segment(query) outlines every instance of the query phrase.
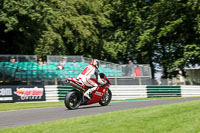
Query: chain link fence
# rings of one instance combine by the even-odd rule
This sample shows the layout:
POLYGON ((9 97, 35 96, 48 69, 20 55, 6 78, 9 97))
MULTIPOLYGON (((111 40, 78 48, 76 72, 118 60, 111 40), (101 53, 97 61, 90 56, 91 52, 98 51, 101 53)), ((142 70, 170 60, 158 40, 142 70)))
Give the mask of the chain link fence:
POLYGON ((10 62, 15 61, 12 63, 17 62, 37 62, 37 56, 35 55, 0 55, 0 62, 8 62, 12 61, 10 62))
MULTIPOLYGON (((99 71, 104 73, 109 77, 124 77, 128 78, 141 77, 147 77, 151 78, 151 70, 149 65, 147 64, 135 64, 131 66, 128 64, 121 65, 119 64, 103 61, 100 60, 100 66, 99 71)), ((75 68, 75 70, 80 72, 81 71, 82 71, 84 66, 85 68, 91 62, 91 58, 87 58, 82 56, 47 56, 47 63, 50 64, 57 63, 63 59, 66 65, 66 69, 71 64, 73 65, 75 61, 77 63, 79 67, 75 68)), ((72 70, 74 70, 73 68, 72 70)))
MULTIPOLYGON (((87 58, 82 56, 56 56, 48 55, 46 61, 41 60, 41 63, 38 62, 37 56, 33 55, 0 55, 0 83, 8 83, 13 84, 25 82, 23 83, 28 84, 31 82, 42 82, 45 84, 59 84, 60 81, 64 81, 67 77, 77 77, 83 70, 91 61, 91 58, 87 58), (63 66, 63 68, 61 67, 59 66, 63 66)), ((121 65, 120 64, 112 63, 104 61, 100 61, 100 66, 99 71, 106 74, 106 76, 113 79, 118 78, 122 78, 127 79, 125 78, 137 79, 142 80, 151 79, 151 70, 149 65, 147 64, 135 64, 131 66, 129 64, 125 64, 121 65)))

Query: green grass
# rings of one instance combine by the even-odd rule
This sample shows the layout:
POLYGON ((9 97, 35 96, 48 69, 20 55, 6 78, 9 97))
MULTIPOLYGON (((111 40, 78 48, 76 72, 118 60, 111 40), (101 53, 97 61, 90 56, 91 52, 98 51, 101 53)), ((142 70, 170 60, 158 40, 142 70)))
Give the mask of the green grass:
POLYGON ((74 118, 56 121, 32 125, 20 127, 10 128, 0 130, 0 133, 42 133, 101 133, 196 133, 200 132, 200 100, 196 100, 198 101, 193 101, 175 104, 166 105, 143 108, 133 109, 122 111, 118 111, 109 113, 94 115, 74 118))
POLYGON ((0 103, 0 111, 5 111, 14 110, 27 109, 38 108, 53 107, 60 106, 64 106, 64 102, 35 102, 33 103, 27 102, 25 103, 0 103))

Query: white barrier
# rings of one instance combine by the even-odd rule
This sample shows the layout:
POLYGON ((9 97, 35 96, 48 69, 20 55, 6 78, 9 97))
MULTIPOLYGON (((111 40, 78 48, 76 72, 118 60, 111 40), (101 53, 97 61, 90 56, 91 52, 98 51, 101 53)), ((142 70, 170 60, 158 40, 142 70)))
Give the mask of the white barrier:
POLYGON ((55 102, 59 101, 57 85, 46 85, 45 88, 46 101, 49 102, 55 102))
MULTIPOLYGON (((112 92, 112 100, 119 100, 132 99, 143 98, 147 98, 147 86, 145 85, 112 85, 110 88, 112 92)), ((46 87, 45 85, 46 101, 50 102, 59 101, 58 89, 57 85, 47 85, 46 87)), ((188 86, 184 85, 182 86, 181 87, 181 97, 191 97, 200 96, 200 86, 188 86)))
POLYGON ((138 85, 140 86, 136 85, 114 85, 110 87, 110 88, 112 92, 112 100, 128 99, 144 98, 147 98, 147 92, 146 85, 138 85))
POLYGON ((194 86, 186 85, 182 85, 181 88, 181 96, 184 97, 189 97, 200 96, 200 86, 194 86))
MULTIPOLYGON (((147 98, 147 90, 145 85, 137 86, 139 85, 112 85, 110 88, 112 92, 112 100, 129 99, 143 98, 147 98)), ((59 101, 59 99, 57 85, 46 85, 45 88, 46 101, 49 102, 54 102, 59 101)))

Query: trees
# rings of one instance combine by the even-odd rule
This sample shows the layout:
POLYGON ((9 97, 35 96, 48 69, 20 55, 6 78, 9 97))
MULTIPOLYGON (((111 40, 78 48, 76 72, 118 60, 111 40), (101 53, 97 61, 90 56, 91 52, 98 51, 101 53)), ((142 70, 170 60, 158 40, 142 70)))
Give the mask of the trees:
POLYGON ((1 49, 5 49, 1 52, 4 54, 4 53, 17 54, 17 53, 24 54, 31 54, 33 53, 34 45, 35 44, 38 37, 39 32, 38 32, 42 26, 39 27, 39 21, 41 17, 41 15, 34 10, 33 11, 34 3, 30 1, 26 1, 20 2, 13 0, 14 1, 5 0, 0 2, 0 8, 0 33, 1 49))
MULTIPOLYGON (((168 1, 162 0, 154 3, 150 8, 150 13, 145 21, 145 29, 143 33, 139 36, 140 41, 139 42, 138 49, 142 51, 142 53, 152 53, 152 58, 155 63, 159 63, 164 69, 164 77, 167 77, 167 75, 171 75, 173 71, 177 68, 182 68, 186 65, 190 63, 195 63, 194 60, 195 57, 196 63, 199 62, 198 54, 199 52, 199 29, 197 28, 199 24, 199 8, 197 0, 182 1, 172 0, 168 1), (151 50, 147 49, 144 49, 151 46, 151 50)), ((147 58, 150 54, 146 54, 147 58)))
POLYGON ((122 61, 123 63, 127 63, 127 60, 134 58, 139 63, 150 64, 152 68, 152 74, 154 73, 155 64, 162 66, 164 70, 164 76, 171 75, 176 68, 183 68, 185 65, 199 63, 200 59, 200 8, 198 0, 161 0, 157 1, 153 0, 70 0, 11 0, 0 1, 0 48, 4 50, 0 54, 35 54, 39 56, 54 55, 83 55, 87 57, 91 57, 116 62, 122 61))
POLYGON ((138 1, 134 0, 129 1, 121 0, 106 0, 105 2, 107 6, 107 12, 109 12, 109 17, 111 21, 113 26, 108 28, 108 29, 105 33, 107 34, 106 39, 110 41, 111 42, 104 46, 107 50, 106 53, 108 54, 109 58, 116 62, 118 61, 122 61, 126 64, 128 59, 137 58, 137 53, 136 49, 137 41, 137 36, 140 35, 141 31, 141 27, 143 23, 142 17, 143 7, 145 3, 141 0, 138 1))
MULTIPOLYGON (((98 49, 104 46, 99 46, 100 41, 99 37, 101 36, 99 29, 104 28, 110 25, 110 20, 106 18, 102 11, 103 3, 98 1, 84 0, 81 1, 77 0, 62 0, 64 1, 56 0, 47 1, 43 0, 42 1, 36 0, 20 0, 22 1, 13 0, 11 3, 9 0, 5 0, 1 3, 0 8, 1 16, 0 20, 1 34, 3 35, 0 39, 2 44, 1 47, 8 50, 3 53, 26 54, 35 54, 40 56, 44 56, 50 54, 58 55, 69 54, 81 54, 90 57, 93 55, 97 57, 98 49)), ((101 41, 104 42, 103 37, 101 41)))

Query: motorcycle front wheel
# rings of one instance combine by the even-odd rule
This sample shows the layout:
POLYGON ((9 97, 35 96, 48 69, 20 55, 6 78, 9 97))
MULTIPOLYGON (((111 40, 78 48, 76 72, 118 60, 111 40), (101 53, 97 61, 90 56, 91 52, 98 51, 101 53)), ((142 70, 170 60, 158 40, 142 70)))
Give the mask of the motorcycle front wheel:
POLYGON ((80 106, 82 97, 81 96, 80 92, 76 91, 72 91, 68 92, 65 98, 65 102, 64 100, 66 108, 70 109, 68 110, 73 110, 78 108, 80 106))
POLYGON ((105 106, 109 104, 112 98, 112 93, 110 89, 107 89, 106 93, 105 93, 99 102, 99 103, 101 106, 105 106))

